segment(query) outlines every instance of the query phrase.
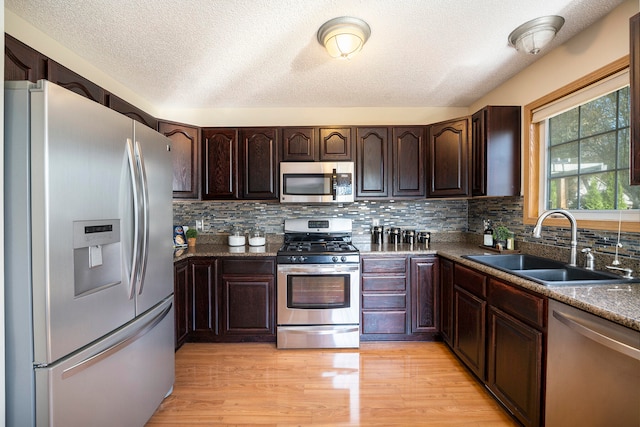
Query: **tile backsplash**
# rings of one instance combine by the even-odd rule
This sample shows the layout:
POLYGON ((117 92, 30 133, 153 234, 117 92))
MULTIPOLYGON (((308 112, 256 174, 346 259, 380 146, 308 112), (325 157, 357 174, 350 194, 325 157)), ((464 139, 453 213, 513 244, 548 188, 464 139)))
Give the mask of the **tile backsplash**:
MULTIPOLYGON (((536 248, 547 251, 568 250, 570 243, 570 232, 569 228, 545 226, 540 240, 531 237, 532 226, 522 224, 523 197, 488 198, 443 200, 433 199, 401 201, 358 201, 346 204, 281 204, 277 202, 247 201, 197 201, 175 200, 173 206, 175 224, 194 226, 196 219, 204 220, 205 234, 216 235, 228 233, 235 224, 247 230, 257 225, 261 227, 269 234, 282 235, 284 218, 296 218, 334 216, 344 217, 353 219, 354 241, 368 238, 374 219, 387 228, 393 226, 410 229, 432 231, 433 241, 464 240, 469 237, 480 236, 483 230, 483 219, 490 219, 494 225, 505 225, 515 233, 516 242, 524 248, 536 248)), ((592 247, 597 255, 606 255, 606 261, 614 255, 618 232, 583 229, 578 229, 578 248, 592 247)), ((622 246, 619 251, 620 258, 631 258, 634 265, 640 265, 640 233, 621 233, 620 238, 622 246)))

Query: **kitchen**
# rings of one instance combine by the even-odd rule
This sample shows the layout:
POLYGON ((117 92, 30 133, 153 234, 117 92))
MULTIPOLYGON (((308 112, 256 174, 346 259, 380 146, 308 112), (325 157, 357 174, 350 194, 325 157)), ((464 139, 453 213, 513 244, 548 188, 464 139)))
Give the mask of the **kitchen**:
MULTIPOLYGON (((382 124, 431 123, 475 112, 487 105, 524 105, 562 86, 580 78, 584 75, 627 54, 627 19, 638 11, 636 2, 626 2, 596 25, 569 41, 565 46, 551 52, 502 85, 482 98, 471 103, 469 108, 444 112, 418 120, 410 117, 411 109, 402 112, 405 118, 376 117, 376 111, 364 118, 336 117, 330 112, 318 119, 320 124, 343 125, 347 126, 356 123, 367 125, 382 124), (571 63, 570 69, 557 70, 557 63, 571 63), (576 51, 580 53, 575 60, 576 51)), ((354 218, 354 236, 362 241, 368 237, 372 220, 378 218, 384 225, 431 230, 435 241, 445 241, 458 233, 480 234, 483 229, 482 219, 491 219, 496 223, 506 223, 517 235, 520 241, 530 243, 535 241, 524 233, 527 228, 522 221, 522 213, 525 208, 522 198, 517 196, 504 199, 468 199, 412 201, 407 200, 361 201, 342 206, 348 217, 354 218), (423 223, 416 223, 416 217, 426 218, 423 223)), ((203 239, 210 233, 226 232, 234 222, 240 222, 248 228, 259 223, 268 234, 282 234, 282 219, 291 216, 293 208, 281 204, 244 201, 217 201, 213 202, 180 200, 174 202, 174 222, 180 224, 195 224, 195 219, 204 219, 206 228, 203 239)), ((77 60, 81 70, 85 65, 70 52, 56 53, 56 48, 45 45, 53 42, 30 29, 28 25, 17 18, 6 21, 4 30, 70 67, 77 60)), ((239 116, 201 124, 209 126, 311 125, 308 120, 288 114, 287 122, 275 118, 267 119, 239 116)), ((587 246, 595 247, 599 259, 614 255, 614 245, 597 245, 603 241, 616 241, 617 227, 608 227, 607 231, 599 231, 599 227, 592 227, 593 236, 587 241, 580 241, 580 247, 587 246)), ((622 234, 624 259, 638 270, 637 231, 626 231, 622 234)), ((201 120, 185 118, 179 114, 159 114, 143 102, 137 103, 137 97, 132 95, 129 100, 150 111, 157 117, 167 117, 184 123, 199 124, 201 120)), ((303 207, 295 206, 311 216, 328 216, 333 212, 333 207, 312 205, 303 207)), ((128 90, 119 92, 119 85, 108 81, 102 84, 113 92, 128 94, 128 90)), ((553 230, 547 227, 544 237, 553 243, 553 230)), ((98 76, 98 83, 103 77, 87 66, 88 76, 98 76)), ((556 238, 567 239, 567 230, 559 230, 556 238)), ((12 12, 5 10, 6 17, 13 18, 12 12)))

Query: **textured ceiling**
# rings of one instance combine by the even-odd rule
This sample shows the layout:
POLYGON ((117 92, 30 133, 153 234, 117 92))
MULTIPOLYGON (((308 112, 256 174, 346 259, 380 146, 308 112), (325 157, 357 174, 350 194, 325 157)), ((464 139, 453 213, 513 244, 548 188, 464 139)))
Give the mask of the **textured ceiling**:
POLYGON ((518 25, 539 16, 555 14, 565 17, 566 22, 550 48, 561 44, 614 9, 623 0, 249 0, 5 0, 5 7, 87 60, 156 106, 176 108, 287 107, 466 107, 539 58, 520 54, 508 45, 507 36, 518 25), (360 54, 348 61, 332 59, 316 40, 316 31, 326 20, 343 15, 357 16, 369 23, 372 35, 360 54))

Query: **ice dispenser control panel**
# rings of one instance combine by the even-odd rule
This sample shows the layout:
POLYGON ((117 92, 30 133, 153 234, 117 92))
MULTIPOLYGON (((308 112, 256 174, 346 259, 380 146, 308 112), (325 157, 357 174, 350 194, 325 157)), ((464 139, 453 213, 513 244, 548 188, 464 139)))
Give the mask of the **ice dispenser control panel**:
POLYGON ((98 220, 73 221, 74 267, 74 275, 76 296, 81 296, 85 294, 95 292, 105 287, 121 283, 121 255, 120 232, 120 219, 98 220))

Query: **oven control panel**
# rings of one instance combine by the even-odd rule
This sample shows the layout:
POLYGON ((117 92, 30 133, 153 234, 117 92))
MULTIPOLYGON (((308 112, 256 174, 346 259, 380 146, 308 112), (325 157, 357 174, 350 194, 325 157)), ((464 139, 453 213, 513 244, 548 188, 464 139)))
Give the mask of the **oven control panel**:
POLYGON ((310 255, 281 255, 277 256, 277 263, 282 264, 341 264, 354 263, 359 264, 360 260, 359 254, 331 255, 310 255))

